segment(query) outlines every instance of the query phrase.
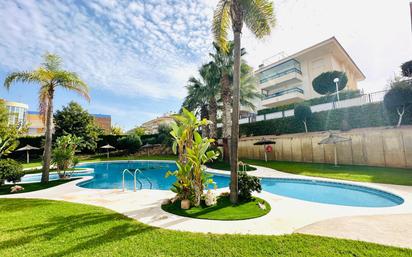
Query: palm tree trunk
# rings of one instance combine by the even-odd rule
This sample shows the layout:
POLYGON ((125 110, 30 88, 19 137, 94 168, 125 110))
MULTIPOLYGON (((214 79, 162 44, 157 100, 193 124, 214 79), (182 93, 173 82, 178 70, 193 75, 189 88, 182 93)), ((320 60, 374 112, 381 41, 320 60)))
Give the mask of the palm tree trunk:
MULTIPOLYGON (((209 117, 208 109, 206 105, 202 105, 200 113, 201 119, 209 119, 209 118, 208 115, 209 117)), ((209 129, 207 125, 203 125, 205 126, 202 126, 202 137, 208 137, 210 133, 209 129)))
POLYGON ((231 176, 230 191, 230 199, 232 204, 238 203, 238 152, 239 130, 239 119, 240 97, 240 76, 241 38, 241 34, 243 23, 243 13, 240 5, 239 0, 232 0, 231 9, 232 28, 234 35, 234 55, 233 78, 233 96, 232 117, 232 121, 230 143, 231 148, 230 149, 231 176))
POLYGON ((209 101, 209 118, 212 123, 209 128, 209 138, 217 139, 217 104, 216 100, 214 96, 212 96, 209 101))
POLYGON ((43 156, 43 164, 41 182, 48 182, 49 180, 49 172, 51 161, 52 136, 53 113, 53 97, 54 91, 51 91, 49 97, 47 105, 46 116, 46 123, 45 142, 43 156))
POLYGON ((231 126, 232 124, 231 120, 232 98, 230 82, 229 75, 227 74, 223 74, 220 81, 221 85, 221 95, 223 104, 222 109, 222 130, 223 146, 223 150, 224 160, 228 162, 229 162, 229 158, 230 154, 229 145, 228 140, 229 142, 231 131, 231 126))

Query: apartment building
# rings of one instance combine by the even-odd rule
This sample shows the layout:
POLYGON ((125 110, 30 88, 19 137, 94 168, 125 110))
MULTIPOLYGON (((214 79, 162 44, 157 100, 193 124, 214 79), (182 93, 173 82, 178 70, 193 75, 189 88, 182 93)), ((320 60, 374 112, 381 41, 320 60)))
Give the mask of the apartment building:
POLYGON ((259 109, 269 108, 298 102, 322 96, 313 90, 312 81, 321 73, 334 70, 345 72, 348 78, 348 82, 345 90, 354 90, 358 89, 358 82, 364 80, 365 76, 353 60, 334 36, 315 45, 272 63, 260 65, 258 70, 255 73, 258 79, 258 86, 262 93, 263 97, 259 105, 259 109))

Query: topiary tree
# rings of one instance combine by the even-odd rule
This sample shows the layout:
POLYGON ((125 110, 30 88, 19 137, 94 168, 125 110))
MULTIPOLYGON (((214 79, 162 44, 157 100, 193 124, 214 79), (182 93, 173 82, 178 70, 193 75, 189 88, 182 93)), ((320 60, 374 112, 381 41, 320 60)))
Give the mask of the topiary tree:
POLYGON ((307 120, 311 118, 312 113, 311 109, 309 105, 305 103, 299 103, 301 104, 297 104, 294 109, 294 115, 295 119, 303 123, 305 128, 305 132, 307 133, 308 132, 307 125, 307 120))
POLYGON ((403 116, 406 110, 412 106, 412 81, 396 79, 389 83, 391 87, 389 91, 385 94, 384 99, 384 104, 386 108, 390 111, 397 113, 399 117, 397 127, 401 126, 403 116))
POLYGON ((401 65, 402 75, 406 77, 412 77, 412 60, 406 62, 401 65))
POLYGON ((322 95, 324 95, 331 94, 336 92, 336 85, 334 81, 335 77, 339 79, 338 86, 338 91, 339 91, 343 90, 346 86, 348 79, 345 73, 340 71, 328 71, 330 72, 325 72, 316 77, 312 82, 313 89, 318 93, 322 95))

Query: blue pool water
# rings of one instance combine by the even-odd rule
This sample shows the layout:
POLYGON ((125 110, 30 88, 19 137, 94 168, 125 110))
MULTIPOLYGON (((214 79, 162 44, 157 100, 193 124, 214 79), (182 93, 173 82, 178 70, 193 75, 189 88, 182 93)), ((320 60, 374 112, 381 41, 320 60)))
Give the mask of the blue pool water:
MULTIPOLYGON (((389 207, 398 205, 403 203, 403 199, 393 194, 372 188, 342 183, 328 182, 316 180, 296 179, 268 178, 262 178, 262 190, 275 194, 307 201, 329 204, 349 206, 366 207, 389 207)), ((143 183, 142 188, 149 189, 150 185, 145 178, 145 175, 152 182, 153 189, 168 190, 176 178, 172 176, 165 179, 165 172, 176 170, 176 164, 169 162, 135 161, 130 162, 118 162, 98 163, 84 164, 78 167, 95 169, 93 174, 92 172, 93 179, 79 184, 78 185, 85 188, 100 189, 122 189, 122 173, 124 169, 139 169, 143 171, 144 176, 140 174, 138 179, 143 183)), ((228 187, 230 179, 228 176, 214 175, 213 179, 216 183, 218 188, 228 187)), ((125 180, 126 189, 133 190, 133 176, 126 173, 125 180)), ((141 187, 137 184, 138 189, 141 187)))

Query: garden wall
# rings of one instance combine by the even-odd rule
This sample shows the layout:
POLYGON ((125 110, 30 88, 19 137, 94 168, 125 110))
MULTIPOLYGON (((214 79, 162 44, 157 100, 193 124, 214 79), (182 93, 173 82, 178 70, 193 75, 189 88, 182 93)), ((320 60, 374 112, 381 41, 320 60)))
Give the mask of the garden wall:
MULTIPOLYGON (((351 138, 351 141, 337 144, 338 162, 340 164, 364 165, 389 167, 412 168, 412 126, 403 126, 400 128, 383 128, 385 127, 356 129, 346 132, 339 132, 340 136, 351 138)), ((272 152, 268 154, 268 159, 272 160, 301 162, 330 163, 334 163, 334 149, 333 145, 320 145, 317 143, 330 134, 327 132, 316 132, 312 133, 306 133, 292 134, 277 136, 272 135, 264 136, 265 139, 270 139, 276 141, 272 152)), ((239 144, 239 158, 248 159, 264 159, 264 147, 252 145, 256 142, 262 139, 262 136, 241 138, 239 144)))

